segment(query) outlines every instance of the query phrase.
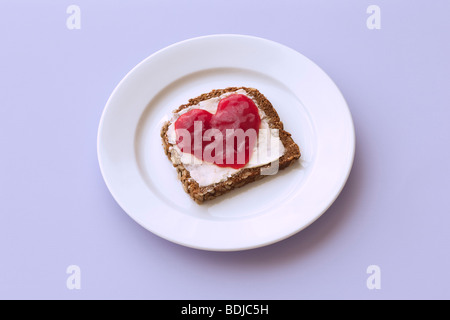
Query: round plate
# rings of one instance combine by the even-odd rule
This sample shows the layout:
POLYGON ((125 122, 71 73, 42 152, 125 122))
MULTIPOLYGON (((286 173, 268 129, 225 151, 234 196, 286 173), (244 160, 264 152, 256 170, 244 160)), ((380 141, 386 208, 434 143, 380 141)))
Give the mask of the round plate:
POLYGON ((117 86, 107 103, 100 123, 98 137, 98 157, 104 179, 114 198, 127 214, 146 229, 163 238, 182 245, 204 250, 229 251, 249 249, 271 244, 291 236, 308 226, 326 211, 338 196, 347 180, 353 163, 355 148, 355 136, 352 118, 344 98, 332 80, 314 63, 296 51, 269 40, 241 35, 215 35, 183 41, 157 52, 136 66, 117 86), (232 86, 255 87, 272 102, 285 126, 301 149, 302 160, 279 173, 243 187, 202 205, 197 204, 185 193, 174 168, 163 152, 160 134, 161 126, 176 108, 203 93, 232 86))

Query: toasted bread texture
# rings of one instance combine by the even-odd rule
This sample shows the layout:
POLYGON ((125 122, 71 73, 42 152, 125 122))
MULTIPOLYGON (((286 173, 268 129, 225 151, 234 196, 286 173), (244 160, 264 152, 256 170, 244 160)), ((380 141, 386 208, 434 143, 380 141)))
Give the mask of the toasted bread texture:
MULTIPOLYGON (((169 141, 167 134, 168 129, 172 122, 168 121, 163 126, 161 130, 162 145, 165 153, 176 169, 178 173, 178 178, 181 182, 184 189, 196 203, 201 204, 206 201, 214 199, 232 190, 261 179, 266 176, 262 170, 267 169, 272 165, 270 164, 252 168, 243 168, 226 180, 207 186, 201 186, 191 177, 189 172, 180 161, 178 161, 172 156, 171 151, 172 144, 169 141)), ((301 157, 299 146, 293 140, 290 133, 284 130, 284 126, 280 119, 278 114, 268 99, 261 93, 257 89, 244 87, 230 87, 225 89, 215 90, 190 100, 188 104, 182 105, 173 112, 178 113, 182 110, 199 104, 202 101, 218 97, 229 92, 234 92, 243 89, 256 102, 258 106, 265 114, 270 128, 279 130, 279 137, 285 148, 285 153, 279 158, 278 169, 285 169, 301 157)))

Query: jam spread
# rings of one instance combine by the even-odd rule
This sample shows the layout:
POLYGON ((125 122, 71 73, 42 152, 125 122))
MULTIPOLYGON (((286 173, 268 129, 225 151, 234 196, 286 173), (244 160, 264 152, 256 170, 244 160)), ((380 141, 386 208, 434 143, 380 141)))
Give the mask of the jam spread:
POLYGON ((177 135, 177 144, 181 151, 189 153, 204 161, 212 163, 220 167, 230 167, 235 169, 239 169, 245 166, 250 160, 251 154, 257 141, 261 121, 257 107, 251 98, 241 94, 233 94, 219 101, 216 113, 214 114, 202 109, 193 109, 181 115, 175 122, 175 128, 177 135))

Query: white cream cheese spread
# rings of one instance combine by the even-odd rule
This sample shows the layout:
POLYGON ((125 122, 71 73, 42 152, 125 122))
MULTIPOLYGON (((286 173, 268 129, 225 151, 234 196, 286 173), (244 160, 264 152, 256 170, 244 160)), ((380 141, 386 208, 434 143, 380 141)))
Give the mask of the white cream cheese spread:
POLYGON ((233 175, 246 168, 253 168, 272 163, 281 157, 284 153, 285 149, 279 137, 278 130, 270 129, 268 120, 265 114, 259 107, 256 101, 244 90, 241 89, 237 91, 226 93, 219 97, 203 101, 196 105, 187 108, 173 115, 172 119, 170 120, 171 124, 167 131, 168 142, 173 145, 170 150, 173 161, 181 162, 190 173, 191 178, 195 180, 201 187, 209 186, 227 179, 233 175), (242 169, 236 169, 229 167, 220 167, 212 163, 206 162, 194 157, 191 153, 182 152, 176 143, 177 138, 175 128, 175 123, 179 116, 193 109, 203 109, 215 115, 220 101, 226 97, 234 94, 242 94, 252 99, 258 108, 261 121, 257 142, 252 152, 250 160, 242 169))

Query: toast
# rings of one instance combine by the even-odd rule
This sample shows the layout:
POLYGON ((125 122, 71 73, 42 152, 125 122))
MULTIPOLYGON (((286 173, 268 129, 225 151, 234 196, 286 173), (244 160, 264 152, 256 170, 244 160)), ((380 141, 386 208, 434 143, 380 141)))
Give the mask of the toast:
POLYGON ((231 87, 224 89, 214 90, 208 93, 203 94, 196 98, 190 99, 188 104, 182 105, 174 111, 172 119, 163 124, 161 131, 162 144, 166 155, 176 169, 178 174, 178 178, 181 182, 184 189, 196 203, 201 204, 206 201, 214 199, 232 190, 243 186, 263 178, 267 175, 264 171, 270 168, 273 162, 251 167, 244 167, 238 170, 232 170, 230 174, 219 181, 206 185, 200 183, 192 177, 188 167, 181 159, 179 149, 176 148, 176 142, 170 140, 168 133, 169 130, 178 116, 189 108, 194 108, 203 102, 218 98, 228 94, 233 94, 239 92, 245 93, 248 97, 252 99, 260 111, 264 116, 264 120, 270 129, 276 129, 284 150, 283 154, 277 159, 277 169, 284 169, 300 158, 301 154, 299 147, 294 141, 290 133, 284 130, 284 126, 278 114, 268 99, 261 93, 257 89, 244 87, 231 87))

